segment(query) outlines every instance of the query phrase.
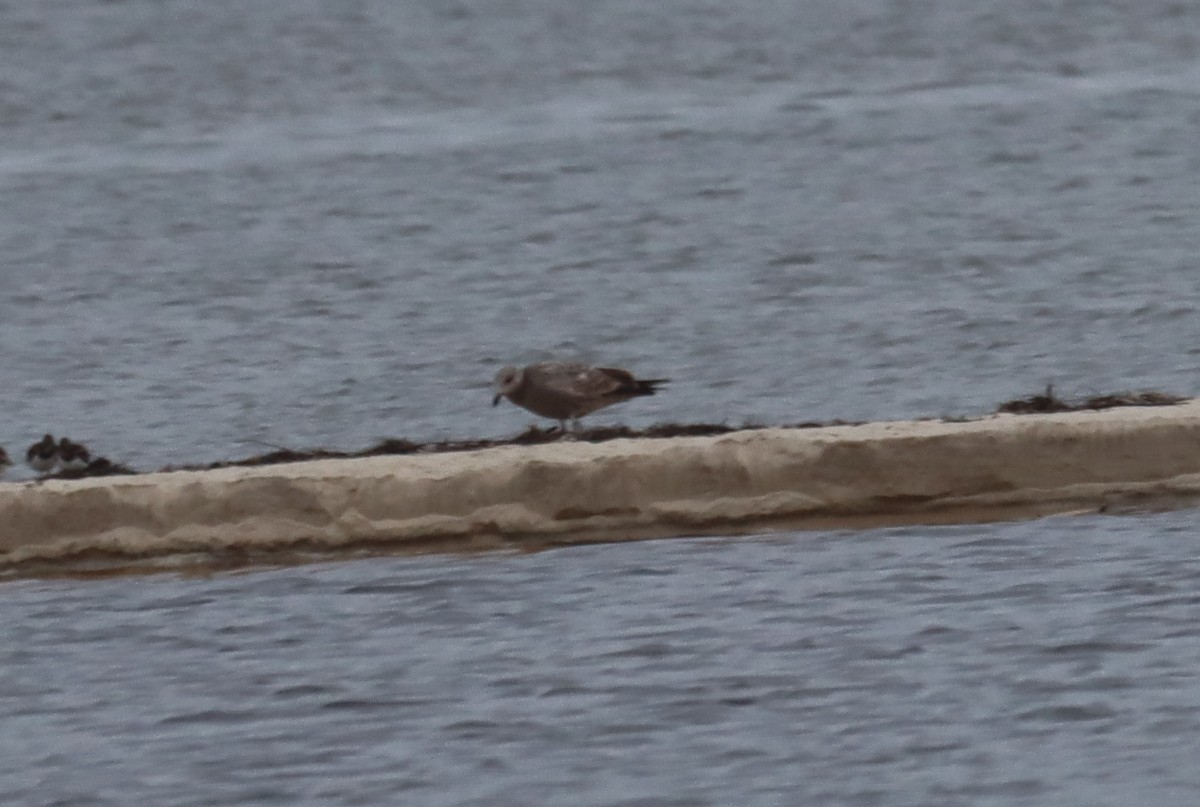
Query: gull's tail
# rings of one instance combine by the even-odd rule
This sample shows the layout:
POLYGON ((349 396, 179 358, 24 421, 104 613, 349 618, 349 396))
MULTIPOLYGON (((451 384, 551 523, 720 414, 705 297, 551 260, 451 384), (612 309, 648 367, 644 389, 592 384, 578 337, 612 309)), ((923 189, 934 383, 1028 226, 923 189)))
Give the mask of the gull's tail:
POLYGON ((669 383, 670 379, 666 378, 657 378, 653 379, 634 379, 633 392, 638 395, 652 395, 656 393, 660 387, 669 383))

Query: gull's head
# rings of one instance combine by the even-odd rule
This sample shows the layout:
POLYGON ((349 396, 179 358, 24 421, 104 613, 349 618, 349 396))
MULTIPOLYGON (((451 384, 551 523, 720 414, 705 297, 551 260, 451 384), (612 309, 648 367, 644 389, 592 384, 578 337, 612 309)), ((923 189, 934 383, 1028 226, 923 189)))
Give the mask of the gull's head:
POLYGON ((522 379, 522 370, 511 366, 506 366, 499 371, 494 379, 495 393, 493 401, 493 406, 497 405, 503 396, 509 395, 513 392, 520 386, 522 379))

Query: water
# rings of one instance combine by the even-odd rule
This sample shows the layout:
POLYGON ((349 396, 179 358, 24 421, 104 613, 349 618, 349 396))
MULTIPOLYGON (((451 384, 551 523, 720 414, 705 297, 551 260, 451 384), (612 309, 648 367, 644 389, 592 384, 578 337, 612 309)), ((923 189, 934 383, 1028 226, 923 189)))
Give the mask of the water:
MULTIPOLYGON (((250 441, 356 448, 385 435, 422 439, 512 435, 531 419, 515 407, 490 408, 489 380, 500 365, 558 356, 601 360, 676 379, 669 392, 595 417, 642 426, 660 420, 785 421, 977 414, 1053 381, 1062 395, 1151 387, 1191 395, 1199 334, 1195 245, 1200 8, 1180 3, 758 2, 746 5, 664 2, 240 3, 64 0, 0 5, 0 309, 5 446, 14 453, 48 429, 143 469, 258 452, 250 441)), ((1195 568, 1190 513, 945 529, 797 535, 751 541, 674 541, 471 558, 381 559, 213 577, 17 583, 4 586, 3 801, 10 804, 466 803, 696 804, 830 802, 858 804, 1186 804, 1196 793, 1195 568)))
POLYGON ((5 585, 6 618, 0 628, 6 673, 0 696, 6 731, 0 794, 6 804, 469 804, 694 805, 813 803, 910 805, 1043 803, 1100 805, 1188 803, 1200 782, 1195 763, 1200 725, 1200 600, 1191 513, 1130 518, 1091 517, 982 527, 914 528, 741 540, 673 540, 477 558, 387 558, 196 579, 157 576, 94 582, 21 582, 5 585))
POLYGON ((1197 66, 1185 6, 1130 4, 1124 10, 1064 9, 1057 18, 1031 2, 991 11, 982 4, 755 4, 755 9, 631 4, 456 5, 438 13, 397 3, 320 4, 127 3, 9 6, 0 20, 10 33, 0 58, 12 99, 1 113, 0 190, 9 201, 0 234, 0 321, 5 322, 5 444, 23 446, 47 429, 66 433, 137 467, 215 460, 258 450, 243 441, 357 447, 392 434, 418 439, 508 435, 530 422, 520 410, 489 408, 486 387, 499 365, 556 356, 602 360, 677 379, 672 395, 625 406, 620 418, 636 425, 666 419, 784 422, 979 413, 1054 381, 1065 394, 1151 386, 1187 393, 1200 329, 1190 310, 1200 279, 1194 268, 1197 66))

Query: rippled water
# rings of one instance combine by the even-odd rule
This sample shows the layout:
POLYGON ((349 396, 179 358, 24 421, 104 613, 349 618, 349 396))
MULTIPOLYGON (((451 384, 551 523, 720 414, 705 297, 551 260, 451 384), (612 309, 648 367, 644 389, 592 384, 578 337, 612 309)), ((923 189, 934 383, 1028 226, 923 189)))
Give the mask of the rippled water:
MULTIPOLYGON (((257 3, 51 0, 0 5, 0 319, 4 446, 17 450, 49 428, 140 468, 257 452, 247 440, 354 448, 386 435, 416 439, 511 435, 531 419, 515 407, 490 408, 488 382, 499 365, 559 355, 601 360, 676 379, 669 392, 596 417, 638 426, 665 419, 783 422, 981 413, 1053 381, 1067 395, 1146 387, 1194 393, 1200 150, 1200 8, 1173 2, 666 2, 257 3)), ((4 585, 1 794, 5 804, 641 804, 1181 804, 1194 800, 1197 714, 1196 570, 1191 513, 1005 525, 584 547, 533 555, 358 561, 198 579, 172 576, 4 585)))
POLYGON ((677 379, 671 395, 627 405, 619 418, 635 424, 670 419, 789 421, 977 413, 1055 380, 1066 394, 1152 385, 1190 394, 1200 325, 1191 314, 1200 281, 1194 265, 1200 102, 1190 6, 1141 3, 1049 13, 1039 4, 755 3, 752 8, 641 3, 453 5, 438 13, 401 3, 321 4, 122 3, 11 4, 0 15, 9 36, 0 58, 12 98, 1 110, 0 190, 9 201, 0 229, 0 321, 4 322, 5 443, 22 446, 47 429, 68 433, 140 468, 251 452, 242 440, 357 447, 384 435, 427 437, 511 434, 530 420, 514 407, 491 410, 486 385, 502 363, 580 355, 677 379))
POLYGON ((6 738, 0 796, 6 804, 463 804, 700 805, 814 803, 907 805, 1043 803, 1104 805, 1189 803, 1200 785, 1195 761, 1200 730, 1200 573, 1190 512, 1135 518, 1092 517, 1002 525, 819 534, 737 541, 675 540, 470 558, 378 559, 193 580, 159 576, 95 582, 28 582, 5 585, 6 617, 0 628, 6 674, 0 692, 6 738))

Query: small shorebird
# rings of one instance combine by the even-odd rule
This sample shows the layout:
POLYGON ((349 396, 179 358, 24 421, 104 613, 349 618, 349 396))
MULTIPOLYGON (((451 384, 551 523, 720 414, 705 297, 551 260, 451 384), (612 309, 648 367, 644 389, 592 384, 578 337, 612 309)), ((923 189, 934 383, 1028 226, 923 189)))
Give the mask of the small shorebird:
POLYGON ((0 477, 3 477, 8 470, 14 464, 4 448, 0 446, 0 477))
POLYGON ((569 419, 577 426, 578 419, 594 411, 635 397, 655 394, 658 387, 668 382, 665 378, 637 379, 626 369, 595 367, 573 362, 545 362, 518 368, 509 366, 501 369, 495 378, 494 407, 504 396, 518 406, 539 415, 558 420, 564 432, 569 419))
POLYGON ((90 453, 85 446, 63 437, 58 443, 58 457, 64 470, 82 470, 90 464, 90 453))
POLYGON ((46 433, 41 440, 28 447, 26 454, 26 462, 35 471, 43 474, 51 472, 58 463, 58 447, 52 435, 46 433))

